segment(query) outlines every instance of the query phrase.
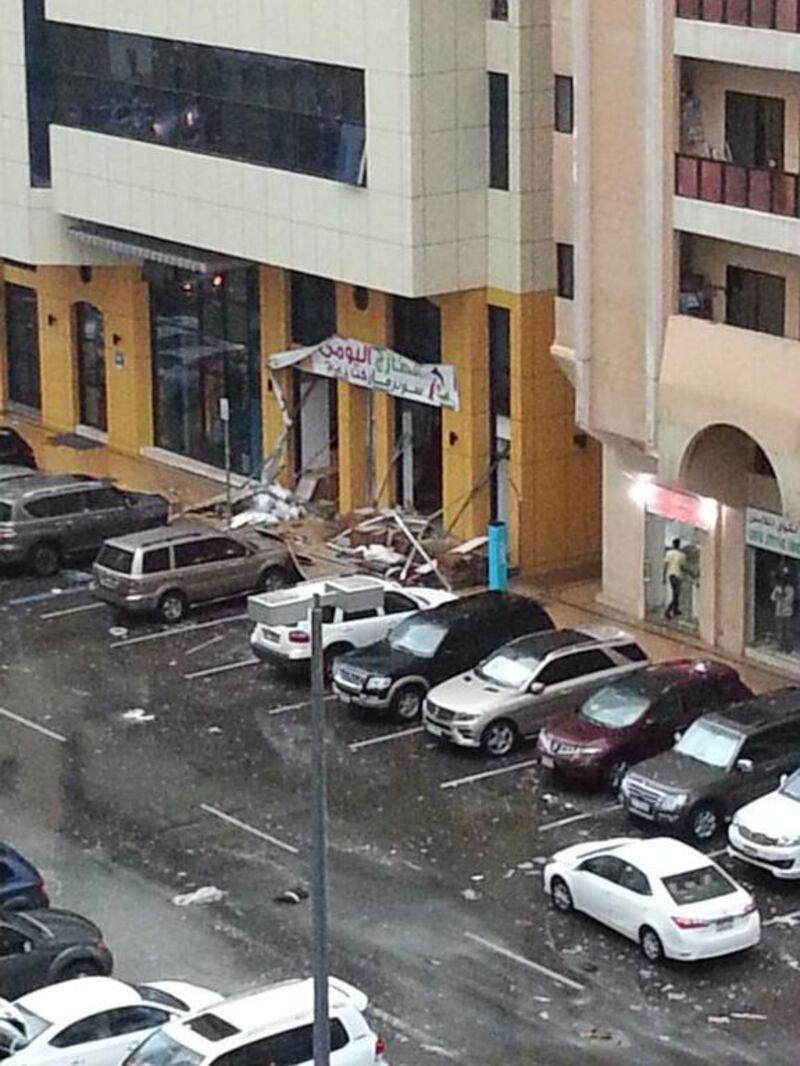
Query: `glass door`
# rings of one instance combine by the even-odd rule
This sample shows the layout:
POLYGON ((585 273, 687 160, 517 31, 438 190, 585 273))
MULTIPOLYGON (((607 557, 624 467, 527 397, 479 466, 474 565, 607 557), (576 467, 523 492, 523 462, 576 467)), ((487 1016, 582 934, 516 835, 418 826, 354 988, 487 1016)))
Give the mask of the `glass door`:
POLYGON ((103 432, 107 430, 106 371, 105 356, 105 336, 103 315, 96 307, 87 303, 78 303, 76 307, 76 326, 80 424, 103 432))
POLYGON ((37 410, 41 408, 41 397, 37 295, 36 290, 8 283, 5 287, 5 306, 8 377, 8 396, 10 401, 37 410))

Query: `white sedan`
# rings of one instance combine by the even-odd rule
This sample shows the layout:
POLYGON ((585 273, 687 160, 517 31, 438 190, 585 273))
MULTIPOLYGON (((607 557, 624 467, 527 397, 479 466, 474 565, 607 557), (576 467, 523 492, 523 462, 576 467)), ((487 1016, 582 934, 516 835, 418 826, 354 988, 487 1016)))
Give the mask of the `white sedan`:
POLYGON ((751 802, 738 810, 733 817, 728 833, 728 854, 770 872, 778 879, 800 879, 800 769, 783 779, 778 789, 751 802))
POLYGON ((219 993, 184 982, 171 981, 131 984, 108 977, 97 976, 77 979, 46 987, 20 997, 11 1004, 0 1004, 0 1057, 13 1056, 14 1066, 55 1066, 62 1063, 72 1066, 118 1066, 147 1037, 165 1023, 220 1001, 219 993))
POLYGON ((760 916, 753 898, 714 862, 700 852, 679 840, 664 837, 647 839, 621 838, 572 846, 556 853, 544 868, 544 887, 559 911, 580 910, 639 944, 644 955, 652 963, 664 957, 687 961, 717 957, 753 947, 760 941, 760 916))

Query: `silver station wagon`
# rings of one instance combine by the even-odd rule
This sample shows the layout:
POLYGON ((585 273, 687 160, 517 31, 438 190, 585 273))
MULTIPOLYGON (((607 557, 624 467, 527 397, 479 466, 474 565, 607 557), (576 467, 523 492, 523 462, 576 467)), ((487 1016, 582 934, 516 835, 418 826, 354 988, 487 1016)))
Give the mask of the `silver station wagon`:
POLYGON ((521 738, 537 736, 542 725, 553 716, 578 705, 590 694, 612 681, 648 664, 647 655, 630 634, 612 627, 588 626, 581 630, 554 630, 521 637, 501 647, 475 668, 435 687, 429 694, 424 707, 424 726, 431 734, 464 747, 481 748, 490 756, 502 756, 511 752, 521 738))
POLYGON ((298 580, 296 569, 283 542, 273 535, 252 531, 233 533, 219 530, 199 522, 186 521, 164 528, 108 540, 103 546, 94 565, 93 595, 119 609, 132 613, 156 613, 167 623, 181 622, 192 604, 225 599, 256 592, 281 588, 298 580))

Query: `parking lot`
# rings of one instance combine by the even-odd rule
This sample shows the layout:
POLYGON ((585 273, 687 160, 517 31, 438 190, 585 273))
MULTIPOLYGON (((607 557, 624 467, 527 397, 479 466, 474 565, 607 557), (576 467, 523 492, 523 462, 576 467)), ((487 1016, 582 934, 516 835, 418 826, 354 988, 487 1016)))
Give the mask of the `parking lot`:
MULTIPOLYGON (((387 1035, 392 1066, 422 1066, 443 1061, 522 1065, 597 1062, 721 1063, 794 1062, 799 1025, 793 1008, 800 990, 800 886, 783 885, 717 856, 757 898, 765 925, 762 945, 749 955, 692 966, 647 967, 635 946, 583 918, 554 913, 540 890, 543 858, 570 843, 634 832, 611 795, 573 791, 539 773, 529 746, 497 761, 440 746, 416 728, 357 712, 328 699, 332 962, 334 972, 370 991, 377 1027, 387 1035)), ((309 780, 310 738, 307 688, 253 661, 244 602, 204 609, 173 629, 148 621, 120 624, 90 597, 84 573, 68 571, 54 580, 17 575, 0 579, 0 734, 3 744, 0 804, 7 838, 40 864, 55 890, 54 903, 81 910, 99 921, 116 956, 119 975, 200 977, 226 991, 305 970, 309 966, 310 906, 278 904, 274 897, 307 880, 310 840, 309 780), (177 908, 171 897, 206 884, 221 889, 225 899, 209 907, 177 908)))

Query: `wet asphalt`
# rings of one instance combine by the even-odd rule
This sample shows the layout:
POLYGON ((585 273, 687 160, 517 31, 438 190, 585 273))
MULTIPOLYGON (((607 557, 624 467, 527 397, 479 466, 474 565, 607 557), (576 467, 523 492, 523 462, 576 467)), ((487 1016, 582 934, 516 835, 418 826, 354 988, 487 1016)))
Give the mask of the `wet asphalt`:
MULTIPOLYGON (((719 858, 756 896, 766 925, 761 946, 747 955, 703 964, 647 966, 635 946, 579 916, 555 914, 541 891, 541 868, 546 855, 573 842, 648 831, 630 827, 610 796, 565 789, 530 765, 533 751, 524 747, 501 762, 443 747, 408 727, 327 701, 332 971, 370 993, 374 1026, 387 1037, 392 1066, 425 1066, 446 1062, 511 1066, 556 1066, 586 1063, 794 1063, 800 1027, 800 885, 783 884, 719 858)), ((307 686, 251 661, 242 602, 197 611, 184 626, 168 628, 150 620, 117 625, 108 608, 93 603, 79 571, 47 581, 20 574, 0 578, 0 813, 3 837, 40 865, 55 904, 80 910, 99 922, 116 958, 116 972, 127 978, 182 977, 227 992, 310 971, 311 905, 276 903, 276 895, 308 882, 310 857, 310 728, 307 686), (218 903, 178 907, 173 897, 210 885, 226 894, 218 903)))

